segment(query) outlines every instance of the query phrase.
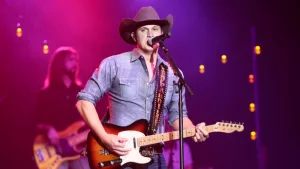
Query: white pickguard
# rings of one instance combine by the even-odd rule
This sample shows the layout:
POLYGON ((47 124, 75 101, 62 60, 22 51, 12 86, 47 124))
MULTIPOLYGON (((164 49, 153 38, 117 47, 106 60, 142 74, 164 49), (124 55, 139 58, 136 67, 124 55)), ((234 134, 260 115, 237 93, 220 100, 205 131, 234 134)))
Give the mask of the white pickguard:
POLYGON ((142 156, 139 151, 140 149, 140 147, 136 146, 136 148, 134 148, 133 138, 145 137, 143 136, 146 136, 142 133, 137 131, 131 130, 126 130, 128 131, 123 131, 119 133, 118 132, 118 136, 125 138, 129 139, 128 140, 126 143, 125 147, 127 148, 131 148, 131 149, 127 155, 121 156, 120 157, 122 160, 121 166, 129 162, 132 162, 140 164, 145 164, 150 162, 151 160, 151 158, 142 156))

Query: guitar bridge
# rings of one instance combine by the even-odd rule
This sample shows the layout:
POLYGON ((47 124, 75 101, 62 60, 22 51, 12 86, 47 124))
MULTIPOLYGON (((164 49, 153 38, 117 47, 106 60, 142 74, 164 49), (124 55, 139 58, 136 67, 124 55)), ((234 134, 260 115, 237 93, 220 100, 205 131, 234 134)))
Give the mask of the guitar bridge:
POLYGON ((106 161, 99 163, 98 164, 99 169, 100 168, 108 166, 111 166, 116 164, 120 164, 122 161, 122 159, 116 159, 114 160, 106 161))

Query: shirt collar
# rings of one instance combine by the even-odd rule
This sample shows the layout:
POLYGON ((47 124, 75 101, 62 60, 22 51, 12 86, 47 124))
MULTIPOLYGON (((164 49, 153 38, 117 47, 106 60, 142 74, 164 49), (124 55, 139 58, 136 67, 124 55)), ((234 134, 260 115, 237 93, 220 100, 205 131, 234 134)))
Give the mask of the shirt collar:
POLYGON ((134 48, 132 51, 131 55, 130 62, 134 62, 136 60, 141 56, 137 49, 138 48, 134 48))
MULTIPOLYGON (((137 48, 134 48, 131 53, 131 55, 130 62, 134 62, 136 60, 140 57, 141 57, 141 54, 139 53, 137 48)), ((159 54, 158 53, 157 64, 158 66, 162 61, 163 63, 163 59, 161 58, 159 54)))

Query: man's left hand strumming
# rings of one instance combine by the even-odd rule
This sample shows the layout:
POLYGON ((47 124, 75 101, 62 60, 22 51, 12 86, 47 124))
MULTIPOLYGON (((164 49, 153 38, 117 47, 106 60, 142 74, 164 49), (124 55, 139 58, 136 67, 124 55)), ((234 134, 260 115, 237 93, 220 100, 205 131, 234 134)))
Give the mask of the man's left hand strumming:
MULTIPOLYGON (((195 128, 196 130, 196 135, 193 137, 192 137, 195 142, 202 142, 206 140, 209 136, 208 130, 207 132, 205 129, 205 124, 204 122, 200 123, 199 123, 195 126, 192 122, 188 117, 183 117, 183 127, 184 129, 189 128, 195 128)), ((172 124, 172 128, 175 130, 179 130, 179 119, 175 120, 172 124)))
POLYGON ((202 142, 206 140, 209 136, 209 134, 205 129, 205 123, 203 122, 201 123, 200 123, 197 125, 196 125, 195 129, 196 127, 196 134, 193 138, 194 141, 197 142, 202 142))

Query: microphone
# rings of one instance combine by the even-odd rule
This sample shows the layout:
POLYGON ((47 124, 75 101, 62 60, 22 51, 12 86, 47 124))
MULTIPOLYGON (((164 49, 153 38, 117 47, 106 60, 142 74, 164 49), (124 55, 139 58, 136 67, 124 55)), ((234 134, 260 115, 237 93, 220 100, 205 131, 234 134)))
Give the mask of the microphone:
POLYGON ((156 45, 154 44, 159 43, 170 37, 171 37, 171 32, 167 33, 165 33, 161 35, 155 37, 148 40, 147 43, 149 46, 153 47, 153 45, 156 45))

